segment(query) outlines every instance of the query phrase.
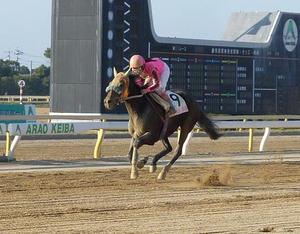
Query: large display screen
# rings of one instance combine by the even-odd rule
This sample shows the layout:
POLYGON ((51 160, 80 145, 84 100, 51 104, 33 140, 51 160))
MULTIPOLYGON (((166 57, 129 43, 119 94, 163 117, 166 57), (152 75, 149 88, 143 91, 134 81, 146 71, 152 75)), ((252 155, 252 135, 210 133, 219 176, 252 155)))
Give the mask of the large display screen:
MULTIPOLYGON (((299 50, 294 37, 291 38, 287 36, 294 36, 296 31, 294 24, 290 28, 285 26, 292 22, 300 21, 296 16, 291 20, 288 15, 283 15, 272 38, 272 42, 267 45, 263 44, 248 47, 235 43, 210 43, 216 45, 202 45, 198 43, 193 45, 183 40, 179 43, 175 43, 176 40, 165 38, 161 43, 151 30, 151 19, 148 15, 149 11, 147 1, 129 0, 125 1, 103 2, 103 23, 102 64, 102 96, 106 86, 112 77, 112 69, 114 65, 119 70, 127 70, 130 56, 137 53, 147 58, 159 57, 169 65, 171 73, 167 88, 174 91, 179 90, 187 92, 195 98, 201 109, 209 113, 224 114, 300 114, 300 93, 299 50)), ((121 106, 116 112, 127 112, 121 106)))

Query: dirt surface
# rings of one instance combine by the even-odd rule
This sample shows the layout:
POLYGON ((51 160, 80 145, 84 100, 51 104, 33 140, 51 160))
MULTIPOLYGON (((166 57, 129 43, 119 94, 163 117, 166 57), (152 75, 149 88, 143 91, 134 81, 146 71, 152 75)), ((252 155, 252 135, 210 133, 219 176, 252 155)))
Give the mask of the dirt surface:
MULTIPOLYGON (((202 137, 192 139, 186 158, 198 158, 210 156, 217 159, 226 156, 226 164, 213 165, 209 164, 205 165, 198 164, 188 167, 183 165, 172 168, 165 182, 156 179, 158 173, 150 174, 147 167, 141 170, 137 180, 129 180, 129 168, 115 168, 111 169, 87 168, 68 170, 50 170, 7 172, 0 172, 0 208, 0 233, 260 233, 264 232, 283 233, 300 233, 300 136, 282 136, 280 137, 271 137, 267 144, 265 154, 270 158, 268 162, 252 164, 237 164, 230 161, 237 156, 247 155, 247 137, 224 137, 214 142, 202 137), (284 161, 285 155, 299 154, 298 160, 288 163, 284 161)), ((28 163, 35 161, 43 162, 52 161, 72 161, 91 160, 95 140, 45 140, 43 141, 21 141, 16 154, 17 162, 28 163)), ((102 150, 103 160, 121 158, 125 160, 130 139, 105 139, 102 150)), ((156 147, 145 147, 139 154, 153 154, 162 147, 159 143, 156 147)), ((255 138, 254 149, 258 148, 260 138, 255 138)), ((261 153, 255 152, 254 157, 261 158, 261 153)), ((4 142, 0 142, 1 149, 4 142)), ((173 143, 177 140, 172 138, 173 143)))

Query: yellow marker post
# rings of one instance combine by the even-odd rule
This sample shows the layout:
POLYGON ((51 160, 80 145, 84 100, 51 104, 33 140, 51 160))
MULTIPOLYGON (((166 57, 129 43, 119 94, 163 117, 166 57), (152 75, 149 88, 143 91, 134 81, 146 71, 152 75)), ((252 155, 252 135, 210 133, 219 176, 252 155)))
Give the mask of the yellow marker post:
POLYGON ((5 156, 8 157, 10 152, 11 141, 10 134, 7 130, 6 132, 6 147, 5 156))
POLYGON ((94 159, 99 159, 101 156, 101 146, 103 141, 104 135, 104 131, 103 129, 99 129, 97 132, 97 140, 94 150, 94 159))
POLYGON ((252 152, 253 148, 253 130, 251 127, 249 130, 249 139, 248 148, 248 152, 252 152))

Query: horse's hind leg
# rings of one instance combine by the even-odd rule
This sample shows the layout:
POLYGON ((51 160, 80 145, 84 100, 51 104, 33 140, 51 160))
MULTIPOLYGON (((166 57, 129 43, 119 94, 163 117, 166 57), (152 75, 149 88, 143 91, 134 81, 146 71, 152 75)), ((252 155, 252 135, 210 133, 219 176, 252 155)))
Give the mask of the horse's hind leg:
POLYGON ((165 148, 166 149, 164 149, 153 157, 152 164, 149 169, 150 173, 154 173, 156 171, 157 167, 157 161, 167 154, 172 151, 172 147, 167 137, 163 139, 162 138, 162 142, 165 148))
POLYGON ((174 155, 170 162, 165 166, 164 166, 157 179, 160 180, 161 180, 165 179, 167 174, 171 167, 182 154, 182 148, 185 141, 189 133, 193 127, 189 126, 190 125, 189 123, 187 127, 182 127, 179 138, 178 143, 175 150, 174 155))

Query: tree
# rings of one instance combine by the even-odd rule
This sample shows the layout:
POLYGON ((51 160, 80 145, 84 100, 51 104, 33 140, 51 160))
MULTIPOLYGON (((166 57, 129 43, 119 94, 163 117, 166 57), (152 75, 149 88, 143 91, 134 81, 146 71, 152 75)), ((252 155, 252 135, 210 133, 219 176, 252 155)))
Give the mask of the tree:
POLYGON ((0 59, 0 77, 7 76, 13 76, 14 74, 18 74, 18 73, 20 69, 20 63, 16 61, 8 60, 4 60, 0 59))
POLYGON ((50 75, 50 67, 44 66, 46 65, 42 65, 40 66, 35 69, 34 70, 34 75, 43 78, 41 77, 46 77, 50 75))
POLYGON ((0 84, 1 82, 0 89, 0 95, 4 95, 6 94, 11 95, 18 94, 18 90, 19 90, 18 86, 13 77, 0 77, 0 84))
MULTIPOLYGON (((26 84, 25 90, 25 94, 30 95, 49 95, 50 77, 50 67, 43 65, 41 65, 35 69, 34 68, 33 74, 29 75, 30 73, 29 68, 23 65, 21 67, 19 62, 10 60, 0 60, 0 95, 6 95, 4 94, 15 95, 19 94, 18 80, 25 80, 26 84)), ((51 57, 51 49, 47 48, 44 53, 44 56, 50 59, 51 57)))
POLYGON ((47 48, 44 52, 44 56, 49 59, 51 59, 51 48, 47 48))
POLYGON ((23 75, 28 74, 30 74, 30 72, 29 68, 23 65, 20 67, 19 73, 23 75))

